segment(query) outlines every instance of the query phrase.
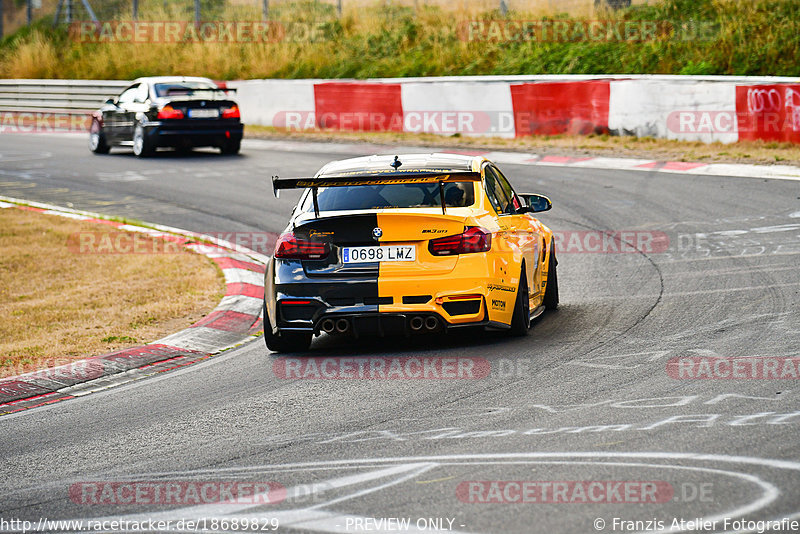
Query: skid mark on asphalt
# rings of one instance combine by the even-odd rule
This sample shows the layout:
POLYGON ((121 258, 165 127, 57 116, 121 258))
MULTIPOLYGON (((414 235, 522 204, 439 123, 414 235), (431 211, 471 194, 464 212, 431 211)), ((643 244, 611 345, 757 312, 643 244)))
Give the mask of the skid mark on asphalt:
POLYGON ((123 172, 110 173, 100 172, 96 175, 99 181, 104 182, 128 182, 149 180, 150 179, 138 172, 134 171, 125 171, 123 172))
POLYGON ((53 154, 49 152, 29 152, 9 151, 0 152, 0 164, 12 162, 16 163, 18 162, 37 161, 52 158, 53 154))
POLYGON ((791 283, 777 284, 758 286, 752 286, 729 288, 724 288, 675 292, 666 292, 659 294, 636 293, 631 295, 622 296, 608 295, 592 295, 588 298, 582 298, 581 302, 602 302, 614 300, 629 300, 633 298, 649 299, 653 299, 657 297, 664 298, 685 297, 689 296, 708 295, 724 293, 747 292, 755 292, 785 287, 794 287, 800 285, 800 281, 791 283))

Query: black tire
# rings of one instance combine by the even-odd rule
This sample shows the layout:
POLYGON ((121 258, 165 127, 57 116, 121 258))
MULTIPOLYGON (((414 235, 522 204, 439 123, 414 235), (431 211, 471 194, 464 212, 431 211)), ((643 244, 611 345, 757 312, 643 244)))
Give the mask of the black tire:
POLYGON ((548 277, 546 281, 545 292, 543 299, 543 304, 546 310, 556 310, 559 303, 559 297, 557 273, 557 262, 554 242, 551 242, 551 250, 548 268, 548 277))
POLYGON ((270 321, 266 312, 266 307, 264 306, 263 313, 264 335, 265 343, 268 349, 273 352, 303 352, 308 350, 310 346, 312 338, 312 333, 286 332, 279 332, 278 336, 273 333, 270 321))
POLYGON ((526 273, 523 267, 520 277, 520 281, 515 302, 515 306, 513 312, 510 331, 513 336, 524 336, 528 334, 530 323, 530 307, 529 290, 528 290, 526 273))
POLYGON ((239 153, 241 145, 241 140, 235 140, 237 141, 230 140, 232 141, 226 141, 220 148, 222 155, 235 155, 239 153))
POLYGON ((149 138, 145 135, 143 126, 140 123, 135 126, 133 137, 133 151, 136 156, 141 157, 148 157, 153 155, 155 151, 155 148, 149 138))
POLYGON ((110 150, 110 147, 107 143, 102 127, 97 120, 93 120, 90 128, 89 145, 90 150, 95 154, 108 154, 110 150))

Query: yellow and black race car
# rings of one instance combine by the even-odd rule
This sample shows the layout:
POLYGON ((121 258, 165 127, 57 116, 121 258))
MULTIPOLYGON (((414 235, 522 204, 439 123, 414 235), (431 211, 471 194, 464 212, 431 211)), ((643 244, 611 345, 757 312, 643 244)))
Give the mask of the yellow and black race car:
POLYGON ((307 350, 313 335, 419 334, 446 331, 459 327, 476 326, 510 330, 513 335, 526 335, 532 318, 559 305, 553 232, 530 214, 551 209, 551 201, 542 195, 516 193, 500 170, 486 158, 447 154, 412 154, 397 156, 371 156, 328 163, 312 178, 273 179, 274 193, 291 188, 305 188, 286 230, 279 238, 265 274, 264 323, 266 346, 273 351, 307 350))

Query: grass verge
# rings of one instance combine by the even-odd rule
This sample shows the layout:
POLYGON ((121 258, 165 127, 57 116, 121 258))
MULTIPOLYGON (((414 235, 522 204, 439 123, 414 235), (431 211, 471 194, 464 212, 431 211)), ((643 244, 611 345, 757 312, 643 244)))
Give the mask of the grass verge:
POLYGON ((681 161, 711 163, 726 163, 775 164, 800 166, 800 144, 758 141, 741 141, 734 144, 691 142, 661 139, 603 135, 576 136, 572 135, 540 136, 530 136, 515 138, 468 137, 388 132, 343 132, 315 131, 291 132, 270 127, 247 125, 245 130, 247 138, 278 139, 327 142, 359 142, 386 145, 403 144, 454 149, 499 150, 534 152, 541 155, 638 158, 668 161, 681 161))
POLYGON ((69 236, 79 233, 118 232, 115 228, 29 211, 10 208, 0 210, 0 328, 0 377, 12 376, 152 341, 186 327, 203 317, 215 307, 224 294, 224 281, 221 271, 206 257, 186 251, 172 254, 81 254, 67 246, 69 236))
MULTIPOLYGON (((280 2, 272 7, 269 18, 285 30, 271 42, 215 42, 191 37, 177 42, 127 42, 113 37, 97 43, 71 38, 63 25, 54 30, 46 19, 33 28, 23 28, 0 43, 0 77, 18 78, 132 79, 140 76, 166 74, 199 75, 220 79, 271 78, 354 78, 453 75, 588 74, 800 75, 800 63, 796 60, 800 42, 800 3, 796 0, 664 0, 609 12, 597 11, 589 18, 609 23, 608 30, 588 32, 585 25, 565 14, 544 16, 540 13, 516 11, 479 11, 419 4, 416 8, 375 0, 371 5, 348 7, 340 18, 334 5, 309 0, 280 2), (563 32, 518 32, 519 22, 558 23, 563 32), (658 31, 626 34, 616 24, 654 23, 658 31), (483 30, 470 32, 476 23, 483 30)), ((203 13, 204 20, 260 21, 260 4, 238 5, 213 1, 203 13)), ((192 21, 190 2, 150 2, 143 5, 139 20, 192 21)), ((102 20, 130 21, 129 4, 116 2, 117 7, 100 14, 102 20)))

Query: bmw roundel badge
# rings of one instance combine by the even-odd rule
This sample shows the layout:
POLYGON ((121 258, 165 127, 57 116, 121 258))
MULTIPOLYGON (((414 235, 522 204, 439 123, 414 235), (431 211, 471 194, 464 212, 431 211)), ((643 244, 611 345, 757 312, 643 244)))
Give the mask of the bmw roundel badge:
POLYGON ((383 233, 381 228, 379 227, 375 227, 372 232, 373 238, 377 240, 378 239, 381 237, 383 233))

